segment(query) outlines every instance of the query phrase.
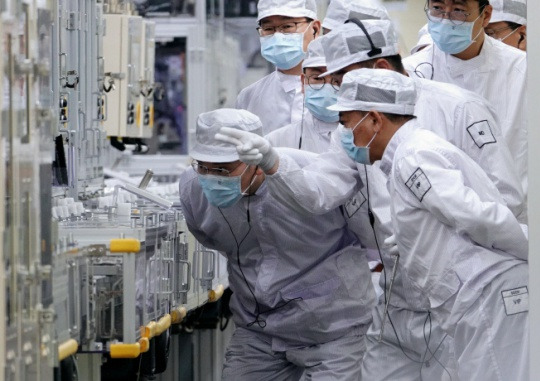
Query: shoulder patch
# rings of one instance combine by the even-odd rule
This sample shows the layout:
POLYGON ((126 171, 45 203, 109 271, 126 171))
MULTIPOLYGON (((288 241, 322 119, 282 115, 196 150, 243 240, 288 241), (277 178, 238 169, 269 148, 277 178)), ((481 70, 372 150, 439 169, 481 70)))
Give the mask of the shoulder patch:
POLYGON ((347 214, 348 218, 352 218, 355 213, 356 215, 356 213, 366 201, 367 200, 366 198, 361 191, 357 191, 359 192, 352 197, 346 202, 345 207, 347 214))
POLYGON ((496 143, 497 141, 494 136, 492 132, 491 128, 487 120, 476 122, 469 126, 467 130, 469 134, 477 146, 478 148, 482 148, 484 145, 489 144, 496 143))
POLYGON ((423 198, 431 188, 431 184, 429 180, 423 171, 418 167, 416 170, 410 177, 405 184, 411 191, 420 202, 422 202, 423 198))

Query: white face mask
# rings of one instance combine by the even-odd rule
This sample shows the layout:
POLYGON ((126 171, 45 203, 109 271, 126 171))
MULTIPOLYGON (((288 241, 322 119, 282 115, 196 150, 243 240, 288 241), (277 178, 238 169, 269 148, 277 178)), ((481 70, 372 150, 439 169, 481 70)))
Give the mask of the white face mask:
POLYGON ((436 21, 428 20, 428 29, 434 42, 441 51, 450 54, 457 54, 462 52, 470 46, 483 31, 482 29, 474 36, 472 35, 475 22, 483 15, 483 10, 476 19, 470 22, 465 22, 458 25, 453 24, 450 20, 441 18, 440 20, 436 21))

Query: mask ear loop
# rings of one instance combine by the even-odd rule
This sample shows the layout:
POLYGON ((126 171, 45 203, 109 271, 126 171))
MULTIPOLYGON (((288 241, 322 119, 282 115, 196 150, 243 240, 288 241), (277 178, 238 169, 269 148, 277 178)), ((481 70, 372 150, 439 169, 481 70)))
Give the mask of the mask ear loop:
MULTIPOLYGON (((485 30, 483 26, 475 37, 471 39, 471 46, 472 44, 472 43, 476 42, 476 38, 481 35, 482 31, 483 32, 485 33, 485 30)), ((485 7, 480 13, 478 17, 473 21, 471 22, 474 23, 481 17, 485 10, 485 7)))
MULTIPOLYGON (((508 34, 504 37, 499 39, 498 40, 502 42, 508 37, 515 33, 518 29, 519 28, 517 28, 513 30, 508 34)), ((518 45, 519 47, 519 42, 518 45)))
MULTIPOLYGON (((258 176, 257 172, 258 166, 256 166, 254 174, 250 183, 245 189, 241 192, 243 196, 250 196, 248 195, 250 194, 246 193, 251 187, 255 181, 257 176, 258 176)), ((249 166, 246 168, 247 169, 249 166)))

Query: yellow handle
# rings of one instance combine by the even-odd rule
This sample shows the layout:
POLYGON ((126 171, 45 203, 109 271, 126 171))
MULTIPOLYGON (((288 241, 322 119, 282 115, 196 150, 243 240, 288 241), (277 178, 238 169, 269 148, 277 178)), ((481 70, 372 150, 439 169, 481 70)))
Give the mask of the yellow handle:
POLYGON ((159 335, 169 328, 171 324, 171 315, 169 314, 165 314, 157 323, 157 325, 155 335, 157 336, 159 335))
POLYGON ((147 352, 149 349, 149 339, 145 337, 144 337, 140 339, 139 340, 140 348, 140 352, 143 353, 147 352))
POLYGON ((76 353, 78 348, 78 344, 76 340, 72 339, 70 339, 66 341, 59 345, 58 349, 58 353, 59 361, 61 361, 72 355, 76 353))
POLYGON ((110 242, 110 253, 136 253, 140 252, 141 245, 139 240, 131 238, 126 239, 112 239, 110 242))
POLYGON ((149 339, 153 338, 156 334, 157 323, 153 321, 152 321, 142 328, 141 326, 141 336, 149 339))
POLYGON ((174 309, 171 313, 171 323, 174 324, 178 324, 182 322, 182 321, 185 317, 187 313, 187 311, 185 307, 181 307, 174 309))
POLYGON ((110 354, 111 358, 136 358, 140 355, 141 351, 141 346, 139 342, 131 344, 118 343, 110 345, 110 354))
POLYGON ((224 292, 224 286, 220 284, 213 290, 208 291, 208 301, 211 302, 215 302, 221 298, 224 292))

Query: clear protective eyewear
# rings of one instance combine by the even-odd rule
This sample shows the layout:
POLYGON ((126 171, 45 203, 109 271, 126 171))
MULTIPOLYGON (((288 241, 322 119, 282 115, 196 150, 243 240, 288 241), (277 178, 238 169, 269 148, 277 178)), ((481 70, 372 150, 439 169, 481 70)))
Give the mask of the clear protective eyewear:
POLYGON ((496 29, 487 28, 486 27, 485 32, 489 37, 496 38, 497 38, 498 33, 505 30, 512 29, 512 27, 507 25, 496 29))
POLYGON ((232 170, 228 170, 224 168, 209 168, 205 166, 198 163, 198 161, 194 160, 191 163, 192 168, 199 174, 204 175, 215 175, 219 176, 228 177, 230 176, 231 172, 233 172, 243 164, 242 162, 232 170))
POLYGON ((427 3, 426 4, 424 10, 428 19, 433 22, 441 22, 445 17, 450 20, 451 23, 455 25, 461 25, 466 22, 467 19, 470 15, 470 13, 460 10, 449 11, 445 11, 443 7, 438 5, 433 6, 429 7, 427 3))
POLYGON ((305 20, 303 21, 292 22, 288 22, 275 26, 262 26, 256 28, 260 36, 271 36, 277 32, 285 34, 290 34, 298 32, 298 24, 308 23, 311 21, 305 20))

